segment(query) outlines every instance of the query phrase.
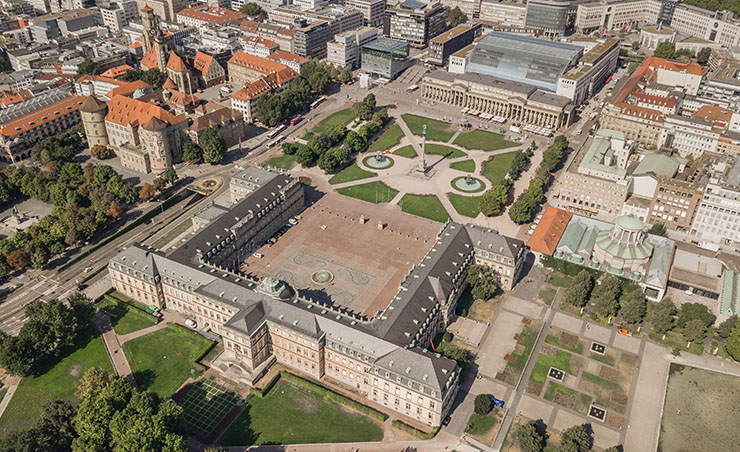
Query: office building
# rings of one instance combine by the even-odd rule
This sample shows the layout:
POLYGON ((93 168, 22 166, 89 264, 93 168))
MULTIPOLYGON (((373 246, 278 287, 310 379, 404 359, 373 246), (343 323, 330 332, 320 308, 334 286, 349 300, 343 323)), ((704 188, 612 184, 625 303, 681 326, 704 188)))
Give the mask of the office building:
POLYGON ((475 24, 469 25, 463 24, 453 29, 436 36, 429 41, 429 48, 427 61, 437 65, 443 66, 447 64, 450 55, 471 44, 475 38, 481 31, 481 24, 475 24))
POLYGON ((382 26, 383 18, 385 14, 386 4, 385 0, 346 0, 345 4, 361 12, 363 17, 363 25, 369 27, 378 27, 382 26))
POLYGON ((275 74, 276 82, 281 86, 285 85, 298 76, 298 73, 285 65, 269 59, 259 57, 242 52, 237 52, 228 62, 228 67, 229 81, 237 88, 256 81, 269 74, 275 74))
POLYGON ((527 2, 510 2, 499 0, 482 0, 480 3, 480 10, 479 17, 481 21, 487 21, 506 26, 521 27, 525 26, 527 11, 527 2))
POLYGON ((670 229, 688 233, 691 229, 697 209, 702 198, 702 193, 698 184, 669 177, 660 177, 650 206, 647 222, 652 224, 660 222, 670 229))
POLYGON ((177 22, 177 13, 182 10, 188 7, 188 0, 136 0, 140 11, 146 7, 151 8, 159 19, 166 22, 177 22))
POLYGON ((362 46, 362 70, 367 73, 376 76, 392 80, 409 66, 409 44, 405 42, 392 40, 385 38, 380 38, 362 46))
POLYGON ((248 17, 240 12, 218 7, 213 7, 205 5, 195 7, 187 8, 177 12, 176 21, 185 25, 190 26, 199 30, 203 30, 208 26, 237 26, 248 17))
POLYGON ((67 11, 50 14, 33 18, 30 23, 29 27, 35 43, 47 43, 52 40, 66 36, 76 31, 95 27, 98 23, 102 22, 99 11, 94 9, 76 9, 67 11))
POLYGON ((427 3, 417 0, 405 0, 392 7, 387 8, 384 23, 384 35, 392 39, 406 42, 415 47, 425 47, 430 39, 443 32, 446 28, 446 10, 441 3, 434 1, 427 3))
POLYGON ((564 35, 568 27, 568 16, 570 5, 570 0, 528 0, 527 5, 525 23, 526 27, 533 28, 548 36, 559 35, 564 35))
POLYGON ((103 25, 107 27, 112 33, 122 32, 124 27, 133 21, 138 20, 139 16, 138 6, 135 0, 126 0, 104 3, 98 5, 102 18, 103 25))
POLYGON ((364 45, 377 39, 378 35, 378 28, 364 27, 356 31, 350 31, 336 35, 334 41, 327 43, 327 61, 332 64, 338 67, 347 67, 354 68, 359 67, 361 60, 361 50, 364 45))

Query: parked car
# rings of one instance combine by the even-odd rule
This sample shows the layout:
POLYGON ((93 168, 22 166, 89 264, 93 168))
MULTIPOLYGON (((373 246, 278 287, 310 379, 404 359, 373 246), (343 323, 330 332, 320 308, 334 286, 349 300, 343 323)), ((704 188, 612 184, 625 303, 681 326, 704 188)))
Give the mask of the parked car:
POLYGON ((88 273, 93 270, 93 267, 87 267, 84 269, 84 273, 88 273))
POLYGON ((252 255, 256 258, 260 259, 264 257, 265 256, 261 253, 256 252, 252 255))
POLYGON ((191 319, 187 319, 185 322, 186 325, 194 329, 197 328, 197 323, 191 319))

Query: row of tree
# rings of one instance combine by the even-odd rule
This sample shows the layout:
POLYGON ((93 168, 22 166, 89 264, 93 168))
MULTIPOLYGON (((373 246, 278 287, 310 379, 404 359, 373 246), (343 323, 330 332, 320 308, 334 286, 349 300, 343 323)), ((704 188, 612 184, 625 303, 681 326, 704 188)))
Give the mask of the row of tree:
POLYGON ((115 377, 100 368, 92 367, 85 372, 79 382, 76 394, 79 400, 77 408, 68 402, 57 400, 46 405, 41 416, 31 428, 14 432, 0 439, 0 450, 7 452, 116 452, 139 451, 164 452, 187 452, 189 444, 183 434, 183 409, 170 399, 160 400, 156 394, 136 390, 124 379, 115 377))
POLYGON ((534 140, 530 147, 525 151, 517 151, 511 163, 506 177, 499 183, 495 184, 481 196, 479 203, 479 208, 484 215, 489 216, 494 216, 500 214, 508 203, 514 182, 520 178, 522 173, 528 166, 536 148, 534 140))
POLYGON ((512 221, 518 224, 523 224, 532 221, 534 215, 538 206, 544 199, 544 191, 550 180, 551 172, 559 166, 562 160, 568 145, 568 140, 564 135, 560 135, 554 138, 553 144, 548 147, 543 153, 543 159, 534 176, 530 181, 529 187, 516 199, 509 210, 509 215, 512 221))
MULTIPOLYGON (((519 425, 513 432, 513 437, 521 452, 540 452, 544 451, 547 444, 548 435, 544 425, 541 421, 532 421, 519 425)), ((593 442, 592 433, 587 425, 577 425, 566 429, 561 433, 559 445, 553 449, 556 452, 590 452, 593 442)), ((614 446, 603 451, 606 452, 618 452, 621 448, 614 446)))
POLYGON ((329 67, 315 59, 302 66, 301 70, 301 76, 291 81, 289 88, 281 93, 263 95, 258 99, 256 107, 256 118, 262 123, 271 127, 281 122, 303 110, 308 102, 312 99, 314 93, 323 93, 329 86, 331 82, 329 67))
POLYGON ((17 338, 0 331, 0 365, 12 374, 24 376, 31 375, 56 355, 62 346, 72 344, 79 330, 89 325, 91 321, 95 311, 90 299, 82 294, 74 294, 67 299, 67 303, 57 300, 52 300, 47 303, 35 302, 26 306, 25 312, 28 319, 21 329, 17 338))

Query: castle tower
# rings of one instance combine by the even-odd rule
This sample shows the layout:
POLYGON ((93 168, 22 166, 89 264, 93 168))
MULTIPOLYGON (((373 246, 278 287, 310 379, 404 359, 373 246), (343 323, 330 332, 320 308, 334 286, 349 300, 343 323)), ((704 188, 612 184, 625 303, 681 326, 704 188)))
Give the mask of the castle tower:
POLYGON ((109 143, 107 131, 105 125, 105 117, 108 111, 107 104, 99 100, 94 96, 91 95, 87 97, 79 108, 89 147, 91 148, 96 145, 108 146, 109 143))
POLYGON ((167 133, 168 123, 153 116, 142 125, 142 142, 149 155, 151 171, 155 173, 161 173, 172 166, 172 153, 170 147, 170 141, 167 133))

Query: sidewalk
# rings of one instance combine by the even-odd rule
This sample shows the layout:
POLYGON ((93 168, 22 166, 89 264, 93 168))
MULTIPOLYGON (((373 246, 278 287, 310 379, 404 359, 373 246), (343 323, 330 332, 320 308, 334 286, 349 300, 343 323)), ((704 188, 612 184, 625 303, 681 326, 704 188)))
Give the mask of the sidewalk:
POLYGON ((93 319, 93 324, 101 333, 108 354, 115 371, 118 376, 127 379, 136 388, 136 383, 131 369, 118 336, 113 328, 108 315, 102 311, 98 311, 93 319))

